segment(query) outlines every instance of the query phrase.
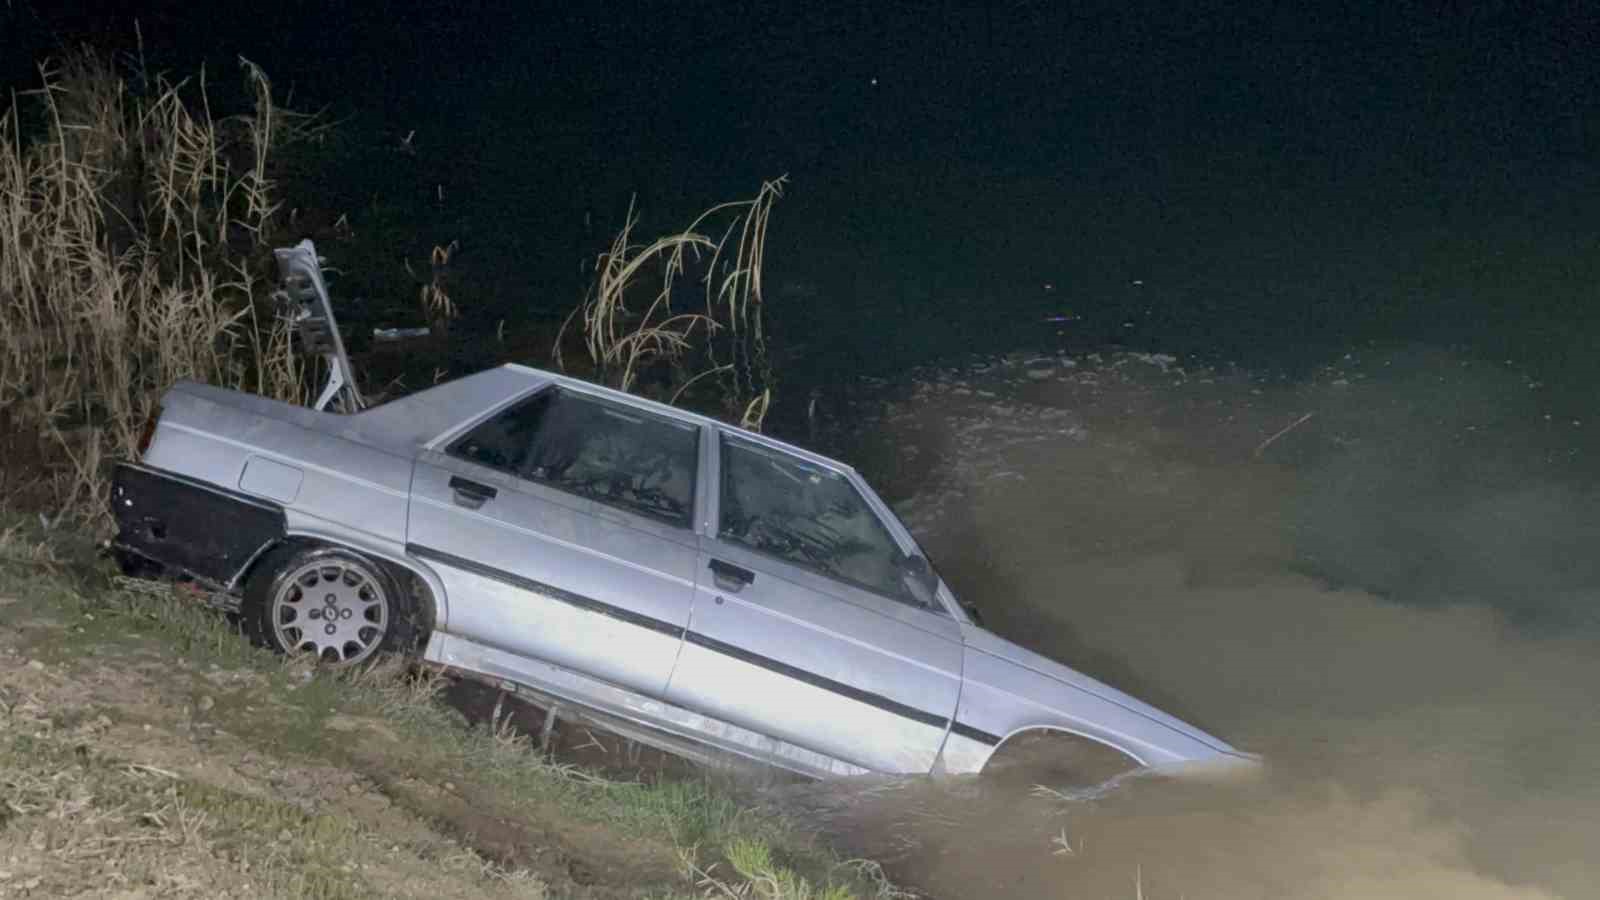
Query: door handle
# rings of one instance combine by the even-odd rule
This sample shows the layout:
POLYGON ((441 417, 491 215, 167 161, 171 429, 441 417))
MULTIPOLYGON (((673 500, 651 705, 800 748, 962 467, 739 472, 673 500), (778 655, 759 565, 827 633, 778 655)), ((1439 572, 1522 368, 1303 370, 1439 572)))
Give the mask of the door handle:
POLYGON ((709 563, 709 567, 713 574, 716 584, 724 590, 736 593, 744 587, 754 581, 755 573, 749 570, 718 559, 712 558, 709 563))
POLYGON ((497 496, 498 491, 495 487, 457 476, 452 476, 449 481, 449 486, 455 494, 458 500, 470 508, 476 509, 486 501, 497 496))

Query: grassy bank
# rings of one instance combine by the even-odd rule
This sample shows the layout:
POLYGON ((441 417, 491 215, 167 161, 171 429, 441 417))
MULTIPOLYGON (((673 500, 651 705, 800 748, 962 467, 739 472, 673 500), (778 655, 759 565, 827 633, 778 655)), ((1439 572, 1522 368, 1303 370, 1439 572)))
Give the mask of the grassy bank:
POLYGON ((841 861, 799 824, 742 804, 737 791, 708 775, 646 783, 561 764, 509 730, 474 727, 439 699, 447 677, 389 663, 336 675, 250 647, 224 617, 178 587, 123 579, 96 558, 91 546, 11 520, 0 532, 0 893, 9 896, 100 896, 569 897, 743 896, 781 898, 890 896, 894 893, 871 864, 841 861))

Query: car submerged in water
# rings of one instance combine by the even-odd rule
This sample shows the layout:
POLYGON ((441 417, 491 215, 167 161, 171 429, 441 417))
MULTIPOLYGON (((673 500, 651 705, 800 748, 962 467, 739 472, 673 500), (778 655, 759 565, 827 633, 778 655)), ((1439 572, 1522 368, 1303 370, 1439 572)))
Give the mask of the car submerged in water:
POLYGON ((313 247, 278 250, 287 295, 302 306, 302 336, 325 351, 333 377, 314 409, 186 381, 166 392, 139 459, 117 467, 112 497, 119 555, 235 594, 246 630, 267 646, 350 666, 387 652, 403 654, 474 676, 650 745, 702 760, 726 753, 813 776, 980 771, 1001 746, 1024 735, 1063 732, 1112 748, 1138 766, 1158 770, 1247 766, 1254 758, 1180 720, 980 628, 932 568, 905 526, 850 466, 725 423, 553 373, 507 364, 360 411, 313 247), (356 412, 325 411, 341 395, 356 412))

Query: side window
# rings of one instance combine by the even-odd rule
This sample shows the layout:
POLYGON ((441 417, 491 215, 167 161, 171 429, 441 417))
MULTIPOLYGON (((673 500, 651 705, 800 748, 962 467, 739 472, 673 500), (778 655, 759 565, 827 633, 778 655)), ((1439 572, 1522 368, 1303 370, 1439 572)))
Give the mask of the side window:
POLYGON ((536 431, 543 417, 555 398, 556 390, 546 390, 496 415, 478 426, 446 449, 448 453, 482 465, 521 474, 536 431))
POLYGON ((847 478, 836 472, 782 452, 726 435, 721 440, 721 488, 719 538, 920 607, 903 582, 902 552, 878 517, 847 478))
POLYGON ((448 452, 468 460, 512 472, 517 476, 681 527, 688 527, 692 516, 699 428, 628 407, 553 388, 509 409, 478 426, 450 447, 448 452))

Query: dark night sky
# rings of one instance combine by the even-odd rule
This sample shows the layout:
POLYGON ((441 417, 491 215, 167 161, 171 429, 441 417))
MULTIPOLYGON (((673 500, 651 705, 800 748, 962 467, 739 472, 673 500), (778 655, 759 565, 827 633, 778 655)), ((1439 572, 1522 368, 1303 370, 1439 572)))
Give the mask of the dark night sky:
POLYGON ((17 85, 57 40, 85 37, 127 45, 138 18, 149 54, 183 71, 201 56, 223 65, 242 52, 316 100, 401 121, 482 127, 485 119, 539 132, 576 134, 673 165, 831 171, 897 166, 1033 173, 1113 165, 1158 171, 1254 156, 1306 177, 1336 177, 1344 160, 1392 161, 1431 175, 1461 165, 1497 162, 1513 165, 1593 156, 1595 134, 1597 8, 1584 3, 1558 8, 1497 4, 1261 4, 1054 4, 1028 0, 971 3, 749 4, 567 4, 285 3, 241 5, 162 2, 124 5, 115 13, 12 0, 4 14, 14 49, 4 52, 4 77, 17 85))
POLYGON ((1121 292, 1133 278, 1164 286, 1168 328, 1201 340, 1262 341, 1327 332, 1334 341, 1389 332, 1445 341, 1464 336, 1427 332, 1460 293, 1488 283, 1467 319, 1484 333, 1524 320, 1537 331, 1589 316, 1578 280, 1553 285, 1526 315, 1505 292, 1574 250, 1593 255, 1595 164, 1600 147, 1600 7, 1581 3, 1064 4, 1030 0, 781 4, 413 4, 400 2, 203 4, 165 0, 104 13, 15 0, 0 15, 10 36, 0 72, 12 86, 26 83, 32 63, 62 38, 128 46, 137 15, 148 54, 175 72, 204 59, 225 68, 240 52, 259 63, 304 106, 325 104, 365 135, 417 133, 420 151, 448 161, 452 194, 481 221, 500 216, 480 239, 507 252, 573 256, 571 242, 551 250, 528 236, 568 228, 590 210, 609 229, 635 192, 646 209, 680 217, 715 200, 748 194, 759 179, 788 172, 794 185, 774 224, 784 257, 769 264, 787 279, 825 284, 903 316, 905 300, 877 301, 885 291, 923 297, 983 295, 1001 311, 1034 308, 1009 297, 1043 280, 1066 284, 1076 303, 1128 304, 1121 292), (1517 262, 1441 288, 1438 271, 1505 257, 1507 240, 1517 262))

